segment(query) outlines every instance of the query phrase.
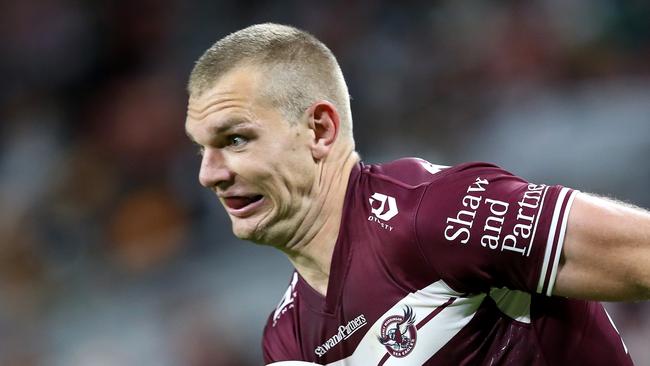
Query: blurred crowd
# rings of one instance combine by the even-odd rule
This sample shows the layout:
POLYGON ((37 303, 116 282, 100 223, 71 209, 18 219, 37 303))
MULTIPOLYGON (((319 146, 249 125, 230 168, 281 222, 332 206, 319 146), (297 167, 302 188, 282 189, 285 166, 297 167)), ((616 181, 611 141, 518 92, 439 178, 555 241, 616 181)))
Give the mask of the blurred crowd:
MULTIPOLYGON (((288 262, 272 250, 237 241, 231 234, 228 219, 212 195, 197 184, 199 158, 183 132, 186 101, 185 82, 196 58, 218 38, 252 23, 271 21, 294 25, 310 31, 327 44, 338 57, 350 87, 357 147, 365 161, 383 161, 405 156, 419 156, 435 163, 450 165, 467 160, 491 160, 532 181, 570 186, 650 207, 650 2, 637 0, 433 1, 340 0, 218 1, 144 0, 122 1, 27 0, 2 2, 0 13, 0 361, 0 365, 52 366, 137 365, 261 365, 260 339, 263 322, 282 295, 291 270, 288 262)), ((650 364, 650 303, 607 305, 638 365, 650 364)))

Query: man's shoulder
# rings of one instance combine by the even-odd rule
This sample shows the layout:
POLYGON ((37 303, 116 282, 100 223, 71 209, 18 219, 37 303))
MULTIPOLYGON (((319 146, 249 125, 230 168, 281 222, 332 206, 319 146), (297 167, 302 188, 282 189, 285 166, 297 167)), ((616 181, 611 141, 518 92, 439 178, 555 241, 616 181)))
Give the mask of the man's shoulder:
POLYGON ((398 184, 408 186, 417 186, 428 183, 434 179, 439 173, 449 168, 449 166, 433 164, 423 159, 414 157, 408 157, 384 163, 363 165, 363 173, 375 178, 391 181, 398 184))
POLYGON ((408 157, 384 163, 376 164, 366 164, 362 165, 362 172, 375 178, 390 181, 399 185, 410 187, 415 187, 429 184, 450 176, 466 175, 479 170, 499 169, 499 167, 493 164, 484 162, 467 162, 451 166, 435 164, 423 159, 415 157, 408 157))

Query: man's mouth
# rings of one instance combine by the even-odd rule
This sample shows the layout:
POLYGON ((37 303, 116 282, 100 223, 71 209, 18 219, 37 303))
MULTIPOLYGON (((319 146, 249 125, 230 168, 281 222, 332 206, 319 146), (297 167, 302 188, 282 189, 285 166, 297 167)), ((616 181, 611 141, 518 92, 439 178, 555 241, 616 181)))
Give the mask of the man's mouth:
POLYGON ((252 196, 232 196, 224 198, 224 202, 227 207, 233 210, 240 210, 261 200, 264 197, 261 195, 256 195, 252 196))

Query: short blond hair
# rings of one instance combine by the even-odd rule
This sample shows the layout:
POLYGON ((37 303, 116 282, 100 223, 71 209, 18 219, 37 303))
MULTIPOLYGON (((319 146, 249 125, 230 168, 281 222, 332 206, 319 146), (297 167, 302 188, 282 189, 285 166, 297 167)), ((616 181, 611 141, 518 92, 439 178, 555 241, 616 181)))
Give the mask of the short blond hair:
POLYGON ((341 119, 341 130, 352 136, 352 122, 348 89, 338 62, 332 52, 321 42, 308 32, 289 26, 271 23, 253 25, 233 33, 219 40, 198 59, 189 77, 188 90, 190 96, 198 97, 215 85, 222 76, 239 66, 252 65, 260 68, 266 80, 261 95, 273 105, 281 110, 290 121, 297 121, 311 104, 318 100, 327 100, 337 108, 341 119))

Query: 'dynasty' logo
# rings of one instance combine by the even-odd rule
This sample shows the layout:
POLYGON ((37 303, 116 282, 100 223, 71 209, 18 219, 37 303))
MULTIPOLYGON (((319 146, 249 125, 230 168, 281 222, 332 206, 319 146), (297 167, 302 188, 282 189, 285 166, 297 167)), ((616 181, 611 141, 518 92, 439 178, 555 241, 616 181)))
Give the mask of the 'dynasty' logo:
POLYGON ((397 204, 395 198, 390 196, 385 195, 380 193, 374 193, 369 199, 372 214, 378 218, 382 220, 387 221, 393 218, 398 212, 397 204), (374 205, 377 201, 380 205, 374 205))
POLYGON ((375 192, 369 199, 371 213, 368 217, 368 221, 375 222, 382 228, 388 231, 392 231, 394 227, 386 223, 399 213, 396 200, 394 197, 375 192))
POLYGON ((390 316, 383 321, 381 328, 381 333, 379 340, 385 347, 389 354, 398 358, 407 356, 412 351, 416 344, 417 332, 415 325, 415 315, 411 307, 407 306, 403 309, 403 315, 394 315, 390 316))

